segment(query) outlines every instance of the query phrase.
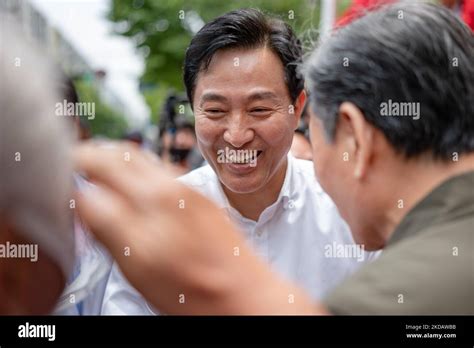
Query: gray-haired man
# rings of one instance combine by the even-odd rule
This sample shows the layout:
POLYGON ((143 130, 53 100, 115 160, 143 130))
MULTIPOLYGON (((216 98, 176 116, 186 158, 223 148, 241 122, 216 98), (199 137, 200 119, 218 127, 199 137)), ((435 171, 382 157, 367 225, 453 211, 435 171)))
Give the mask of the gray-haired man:
POLYGON ((18 31, 6 30, 10 23, 2 18, 0 25, 0 171, 0 315, 16 314, 44 314, 51 311, 64 287, 74 260, 74 248, 72 222, 72 213, 69 207, 72 191, 71 134, 63 121, 54 115, 54 103, 57 97, 54 92, 54 74, 46 62, 17 35, 18 31))

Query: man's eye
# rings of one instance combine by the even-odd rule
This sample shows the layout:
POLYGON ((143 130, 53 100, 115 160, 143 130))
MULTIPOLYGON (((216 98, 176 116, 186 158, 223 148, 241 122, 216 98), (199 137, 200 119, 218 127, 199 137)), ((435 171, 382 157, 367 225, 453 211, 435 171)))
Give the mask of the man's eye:
POLYGON ((271 109, 265 108, 254 108, 249 111, 253 114, 262 115, 266 115, 271 113, 271 109))
POLYGON ((224 113, 224 111, 220 109, 206 109, 205 112, 211 114, 219 114, 224 113))

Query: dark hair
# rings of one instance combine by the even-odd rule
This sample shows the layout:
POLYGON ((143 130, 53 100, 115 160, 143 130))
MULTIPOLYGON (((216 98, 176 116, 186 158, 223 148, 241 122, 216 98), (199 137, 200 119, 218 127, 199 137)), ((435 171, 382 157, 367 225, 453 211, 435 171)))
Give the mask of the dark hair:
POLYGON ((277 54, 283 65, 285 72, 285 80, 291 98, 294 102, 305 86, 302 75, 298 72, 298 67, 302 61, 302 48, 301 43, 294 33, 290 26, 281 20, 265 16, 261 11, 254 9, 239 9, 227 13, 206 24, 193 38, 186 52, 184 66, 184 82, 188 98, 192 106, 197 75, 201 70, 206 71, 215 53, 219 50, 229 48, 255 48, 267 46, 277 54))
POLYGON ((381 131, 396 150, 409 158, 429 152, 434 158, 451 159, 455 151, 459 154, 474 151, 474 39, 471 30, 446 8, 426 3, 398 3, 374 11, 333 33, 309 59, 306 68, 311 104, 315 113, 323 122, 329 139, 333 140, 340 104, 346 101, 352 102, 363 112, 365 119, 381 131), (412 117, 383 117, 383 106, 392 101, 399 103, 419 103, 419 119, 412 117))

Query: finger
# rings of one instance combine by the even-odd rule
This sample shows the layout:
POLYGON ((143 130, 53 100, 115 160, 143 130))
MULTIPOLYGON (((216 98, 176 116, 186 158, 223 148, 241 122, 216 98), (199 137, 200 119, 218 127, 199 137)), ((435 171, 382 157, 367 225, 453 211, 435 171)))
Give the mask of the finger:
POLYGON ((147 163, 150 161, 136 149, 128 145, 117 143, 107 147, 89 143, 80 145, 76 148, 74 154, 77 170, 86 174, 89 179, 99 184, 110 188, 130 200, 139 201, 143 195, 148 191, 150 183, 158 177, 160 173, 156 173, 156 165, 147 163), (154 171, 156 175, 150 174, 150 170, 154 171))
POLYGON ((130 230, 126 228, 130 223, 131 219, 130 209, 122 197, 111 191, 106 188, 94 187, 96 188, 80 192, 76 192, 77 210, 80 218, 88 227, 96 238, 104 244, 114 257, 122 254, 124 246, 129 246, 132 238, 129 234, 130 230))

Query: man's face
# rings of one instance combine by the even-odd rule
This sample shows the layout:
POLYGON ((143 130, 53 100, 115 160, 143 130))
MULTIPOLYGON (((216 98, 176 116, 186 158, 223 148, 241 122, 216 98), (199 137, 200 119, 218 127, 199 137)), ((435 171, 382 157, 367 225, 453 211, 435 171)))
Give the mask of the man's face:
POLYGON ((313 162, 316 176, 321 185, 324 189, 331 197, 335 202, 342 214, 346 206, 343 192, 345 191, 344 183, 345 181, 344 177, 348 175, 346 169, 348 167, 343 165, 343 153, 342 149, 338 149, 335 139, 332 143, 328 142, 322 122, 316 117, 311 109, 311 114, 309 126, 311 142, 313 154, 313 162))
POLYGON ((223 185, 235 193, 250 193, 263 189, 284 163, 293 138, 293 133, 298 123, 301 106, 293 106, 285 81, 283 65, 277 56, 271 51, 265 48, 256 49, 230 49, 218 51, 214 56, 208 69, 198 75, 193 102, 196 132, 199 147, 203 155, 217 174, 223 185))
POLYGON ((311 141, 311 145, 313 149, 313 161, 315 174, 321 186, 328 194, 332 199, 336 205, 341 215, 347 222, 351 228, 355 241, 358 243, 366 245, 366 241, 362 235, 360 220, 361 214, 353 214, 361 211, 360 207, 365 205, 359 199, 358 194, 357 183, 354 179, 353 172, 354 168, 351 156, 350 146, 336 130, 335 138, 330 142, 327 140, 323 124, 319 118, 310 110, 310 117, 309 126, 311 141))
POLYGON ((323 124, 310 107, 310 133, 314 167, 316 176, 322 187, 334 201, 341 215, 349 225, 356 243, 361 244, 368 250, 378 249, 381 243, 378 239, 372 225, 375 215, 373 211, 377 204, 372 198, 374 190, 373 185, 361 184, 354 176, 355 165, 354 144, 354 139, 338 126, 333 140, 329 142, 326 136, 323 124))

